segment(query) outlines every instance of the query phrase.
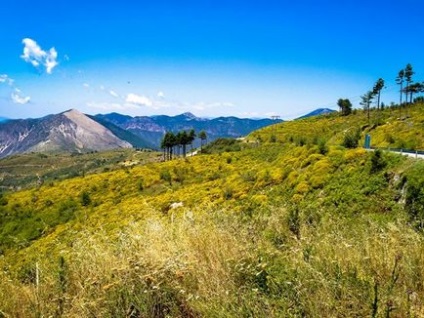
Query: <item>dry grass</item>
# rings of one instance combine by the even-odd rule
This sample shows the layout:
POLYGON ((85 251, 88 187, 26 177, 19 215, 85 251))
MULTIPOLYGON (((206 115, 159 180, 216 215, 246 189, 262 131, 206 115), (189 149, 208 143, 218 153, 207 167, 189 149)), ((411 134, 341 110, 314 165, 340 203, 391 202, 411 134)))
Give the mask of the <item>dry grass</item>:
POLYGON ((5 317, 235 317, 245 316, 302 317, 420 317, 423 313, 424 244, 422 236, 407 227, 401 222, 382 226, 376 221, 365 217, 357 219, 354 228, 350 220, 337 218, 322 220, 319 226, 311 226, 302 222, 299 240, 292 234, 287 224, 288 212, 278 208, 268 215, 258 216, 247 223, 228 213, 196 212, 181 210, 167 217, 151 214, 143 221, 131 223, 123 230, 111 233, 101 229, 95 232, 83 231, 71 245, 62 251, 63 263, 57 256, 38 260, 39 281, 37 286, 35 271, 27 271, 27 275, 13 278, 3 271, 0 292, 0 309, 5 317))

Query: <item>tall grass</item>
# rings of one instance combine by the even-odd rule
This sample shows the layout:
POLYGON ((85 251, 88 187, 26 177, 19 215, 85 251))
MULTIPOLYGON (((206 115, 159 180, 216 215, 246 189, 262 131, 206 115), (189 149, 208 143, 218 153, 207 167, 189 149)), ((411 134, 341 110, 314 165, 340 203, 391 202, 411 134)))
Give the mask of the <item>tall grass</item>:
POLYGON ((295 236, 290 229, 290 212, 278 207, 262 214, 253 214, 249 220, 224 211, 208 212, 181 210, 164 217, 152 212, 145 220, 131 223, 123 229, 112 233, 101 229, 95 232, 82 231, 68 247, 62 249, 59 254, 37 259, 17 276, 5 271, 1 272, 0 309, 4 317, 279 317, 419 317, 424 314, 423 298, 424 258, 423 237, 411 229, 401 221, 382 226, 379 221, 366 216, 351 218, 324 218, 317 224, 307 223, 304 211, 300 211, 300 234, 295 236))

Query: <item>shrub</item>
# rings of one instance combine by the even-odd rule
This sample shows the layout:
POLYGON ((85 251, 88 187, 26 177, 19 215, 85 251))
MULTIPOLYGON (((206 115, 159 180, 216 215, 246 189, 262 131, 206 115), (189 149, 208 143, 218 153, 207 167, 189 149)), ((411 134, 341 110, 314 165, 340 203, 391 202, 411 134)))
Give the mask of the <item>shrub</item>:
POLYGON ((229 186, 228 186, 224 188, 223 192, 223 196, 225 200, 229 200, 230 199, 233 197, 234 189, 229 186))
POLYGON ((84 206, 88 206, 90 205, 92 201, 91 200, 90 193, 87 191, 83 191, 81 194, 81 205, 84 206))
POLYGON ((168 171, 170 170, 165 169, 160 171, 160 179, 169 183, 170 186, 172 186, 172 177, 170 172, 168 171))
POLYGON ((420 164, 415 167, 409 174, 407 178, 406 189, 405 208, 409 215, 410 219, 414 224, 417 229, 422 230, 424 229, 424 181, 422 177, 424 170, 424 165, 420 164))
POLYGON ((319 139, 318 142, 318 150, 320 154, 325 155, 328 153, 328 149, 326 140, 322 139, 319 139))
POLYGON ((383 157, 383 155, 381 150, 376 150, 372 153, 371 158, 371 168, 370 172, 373 173, 377 172, 383 169, 387 164, 386 160, 383 157))
POLYGON ((300 226, 301 228, 299 209, 297 205, 295 205, 289 208, 289 212, 287 220, 288 227, 291 232, 296 236, 296 238, 300 239, 300 226))
POLYGON ((360 138, 360 130, 356 130, 355 132, 349 132, 345 133, 344 138, 342 144, 345 148, 356 148, 358 145, 360 138))

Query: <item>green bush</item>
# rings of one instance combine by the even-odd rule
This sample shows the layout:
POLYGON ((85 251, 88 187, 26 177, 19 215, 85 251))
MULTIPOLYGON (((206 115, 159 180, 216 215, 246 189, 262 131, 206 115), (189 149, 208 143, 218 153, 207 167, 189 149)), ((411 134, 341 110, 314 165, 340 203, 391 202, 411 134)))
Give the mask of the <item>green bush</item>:
POLYGON ((379 171, 386 167, 387 163, 385 159, 383 158, 383 154, 381 150, 376 150, 372 153, 371 158, 371 173, 374 173, 379 171))
POLYGON ((345 148, 354 148, 358 147, 358 145, 360 138, 360 130, 357 130, 353 132, 351 131, 345 133, 344 138, 342 144, 345 148))
POLYGON ((406 190, 405 207, 409 215, 410 219, 418 230, 424 230, 424 180, 422 177, 424 174, 424 163, 418 163, 407 176, 406 190))
POLYGON ((90 205, 92 201, 91 200, 90 193, 87 191, 83 191, 81 194, 81 205, 84 206, 88 206, 90 205))
POLYGON ((170 170, 165 169, 160 171, 160 179, 169 183, 170 186, 172 186, 172 177, 170 172, 168 171, 170 170))

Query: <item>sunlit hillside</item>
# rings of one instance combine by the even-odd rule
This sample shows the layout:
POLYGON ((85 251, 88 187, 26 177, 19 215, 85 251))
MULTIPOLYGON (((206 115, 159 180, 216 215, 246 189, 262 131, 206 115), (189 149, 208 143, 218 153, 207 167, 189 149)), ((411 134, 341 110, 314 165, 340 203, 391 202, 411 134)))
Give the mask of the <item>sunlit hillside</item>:
POLYGON ((424 104, 417 104, 400 107, 392 107, 379 111, 372 109, 369 115, 365 112, 361 110, 354 110, 353 114, 346 116, 342 116, 338 113, 332 113, 316 117, 288 122, 284 124, 271 126, 258 131, 251 134, 250 141, 259 140, 263 142, 295 143, 300 144, 325 142, 326 144, 337 145, 342 144, 346 136, 354 135, 359 132, 359 145, 363 146, 366 133, 371 136, 371 146, 385 148, 411 150, 424 150, 424 104))
POLYGON ((9 317, 362 317, 419 317, 424 315, 424 239, 423 232, 424 210, 424 161, 385 151, 369 151, 362 148, 366 134, 371 135, 372 147, 424 149, 422 129, 424 114, 423 104, 404 109, 386 109, 378 115, 374 110, 369 119, 362 111, 346 116, 335 114, 274 125, 253 133, 240 141, 219 140, 209 145, 199 155, 162 162, 141 161, 134 165, 123 165, 118 169, 106 169, 37 185, 25 190, 5 192, 0 198, 0 281, 0 316, 9 317))

